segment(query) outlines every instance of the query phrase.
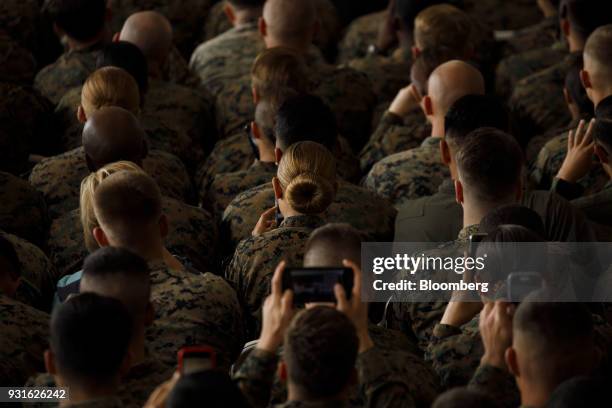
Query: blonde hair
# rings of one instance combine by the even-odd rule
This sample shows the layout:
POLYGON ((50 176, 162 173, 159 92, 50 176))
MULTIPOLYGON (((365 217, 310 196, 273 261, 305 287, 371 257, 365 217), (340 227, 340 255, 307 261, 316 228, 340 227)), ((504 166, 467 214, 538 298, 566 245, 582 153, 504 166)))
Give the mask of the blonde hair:
POLYGON ((123 108, 129 111, 135 115, 138 115, 140 107, 140 95, 138 86, 135 80, 129 73, 122 69, 117 67, 105 67, 97 70, 88 77, 84 84, 81 95, 81 104, 87 118, 94 112, 104 107, 115 106, 123 108))
POLYGON ((455 50, 462 50, 462 53, 466 53, 472 46, 472 22, 468 14, 454 6, 447 4, 441 4, 429 7, 419 13, 415 20, 414 36, 415 42, 421 49, 421 51, 431 48, 437 48, 442 47, 455 50))
POLYGON ((291 208, 302 214, 318 214, 323 212, 327 209, 334 199, 336 191, 336 166, 334 157, 328 149, 315 142, 306 141, 296 143, 290 146, 283 154, 278 167, 277 176, 283 190, 283 197, 291 208))
POLYGON ((123 171, 137 172, 145 174, 144 170, 134 163, 127 161, 120 161, 107 165, 86 177, 81 183, 80 194, 80 218, 84 237, 85 245, 89 252, 92 252, 99 248, 99 246, 92 233, 93 229, 100 226, 95 214, 94 205, 94 195, 97 188, 103 180, 115 173, 123 171))

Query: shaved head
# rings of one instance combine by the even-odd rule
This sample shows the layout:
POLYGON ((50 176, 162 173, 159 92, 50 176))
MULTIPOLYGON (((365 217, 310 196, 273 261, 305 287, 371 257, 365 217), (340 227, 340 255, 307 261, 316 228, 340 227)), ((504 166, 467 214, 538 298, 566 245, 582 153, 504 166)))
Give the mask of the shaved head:
POLYGON ((453 104, 462 97, 470 94, 477 95, 484 95, 485 91, 485 86, 484 79, 480 71, 471 65, 465 62, 457 60, 453 60, 442 64, 433 71, 428 81, 428 95, 432 101, 435 116, 444 116, 453 104))
MULTIPOLYGON (((612 91, 612 25, 606 25, 600 27, 593 32, 586 43, 584 51, 584 70, 588 72, 589 80, 589 85, 594 89, 607 93, 612 91)), ((589 91, 589 87, 587 87, 587 92, 589 91)))
POLYGON ((362 237, 359 232, 348 224, 332 223, 334 224, 328 224, 313 231, 305 247, 304 263, 304 267, 343 267, 342 261, 346 259, 356 263, 357 265, 361 265, 361 249, 362 237))
POLYGON ((268 47, 285 45, 291 47, 295 45, 304 46, 311 43, 315 32, 315 28, 317 21, 317 12, 315 4, 312 0, 267 0, 264 7, 263 16, 266 27, 266 33, 264 38, 268 47))
POLYGON ((165 61, 171 49, 173 36, 172 27, 168 19, 158 12, 152 11, 143 11, 132 14, 125 22, 120 34, 120 40, 129 42, 137 46, 143 53, 150 64, 155 63, 159 65, 165 61))
POLYGON ((137 119, 133 114, 123 108, 115 107, 106 107, 92 113, 85 124, 82 135, 82 142, 88 166, 92 173, 107 164, 122 160, 131 161, 141 166, 146 153, 145 133, 137 119))

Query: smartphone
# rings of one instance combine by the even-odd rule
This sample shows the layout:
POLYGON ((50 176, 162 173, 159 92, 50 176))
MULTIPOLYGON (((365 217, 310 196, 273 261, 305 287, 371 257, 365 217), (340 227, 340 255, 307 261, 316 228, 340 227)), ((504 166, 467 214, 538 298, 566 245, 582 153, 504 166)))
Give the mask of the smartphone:
POLYGON ((488 234, 484 233, 474 233, 469 236, 469 242, 468 255, 473 258, 475 258, 478 247, 479 244, 486 238, 488 234))
POLYGON ((353 287, 353 271, 349 268, 288 268, 284 270, 283 279, 283 290, 290 289, 294 291, 294 303, 300 305, 317 302, 326 303, 335 303, 334 287, 337 282, 343 285, 347 298, 350 298, 353 287))
POLYGON ((544 282, 542 277, 539 273, 533 272, 512 272, 507 279, 507 293, 508 301, 514 303, 520 303, 532 292, 542 289, 544 286, 544 282))
POLYGON ((181 375, 187 375, 216 368, 216 353, 214 349, 208 346, 191 346, 181 348, 178 353, 178 368, 181 375))
POLYGON ((275 217, 276 227, 280 227, 281 223, 283 222, 284 218, 281 212, 280 211, 277 199, 275 197, 275 217))

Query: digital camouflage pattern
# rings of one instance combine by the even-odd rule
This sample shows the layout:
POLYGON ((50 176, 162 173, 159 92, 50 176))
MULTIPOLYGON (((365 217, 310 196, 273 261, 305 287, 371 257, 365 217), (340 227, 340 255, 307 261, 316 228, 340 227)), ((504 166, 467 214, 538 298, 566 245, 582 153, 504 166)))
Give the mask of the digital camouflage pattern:
MULTIPOLYGON (((44 195, 52 219, 79 207, 81 181, 90 174, 85 158, 84 149, 80 147, 56 156, 48 158, 43 160, 33 168, 29 178, 31 184, 44 195)), ((178 158, 166 152, 151 150, 143 161, 143 168, 157 183, 163 195, 183 201, 188 200, 191 194, 191 183, 185 167, 178 158)))
POLYGON ((0 235, 11 243, 17 255, 21 268, 21 277, 22 283, 18 288, 16 298, 21 302, 38 309, 46 311, 50 308, 52 298, 57 280, 61 277, 58 273, 54 265, 40 248, 16 236, 0 231, 0 235))
MULTIPOLYGON (((580 119, 573 119, 565 128, 556 129, 534 137, 530 139, 525 149, 526 161, 532 167, 536 161, 539 154, 542 149, 549 141, 570 131, 576 129, 579 123, 580 119)), ((591 117, 586 114, 583 119, 590 122, 591 117)))
MULTIPOLYGON (((358 389, 363 398, 359 401, 331 401, 315 403, 311 402, 289 401, 275 405, 275 407, 292 408, 302 407, 313 408, 348 407, 381 407, 398 406, 410 408, 418 406, 411 395, 409 378, 394 365, 389 356, 377 348, 377 346, 357 355, 356 368, 359 380, 358 389)), ((256 348, 248 356, 234 377, 243 391, 248 401, 254 406, 267 406, 274 379, 274 373, 278 363, 278 356, 256 348)))
POLYGON ((550 67, 520 80, 516 85, 510 99, 510 107, 517 120, 517 125, 522 131, 525 140, 553 129, 560 128, 567 125, 571 120, 570 114, 567 108, 563 94, 563 88, 566 75, 573 64, 573 60, 579 56, 580 52, 567 55, 563 59, 550 67))
POLYGON ((559 41, 560 34, 559 19, 559 15, 555 15, 543 18, 541 21, 533 25, 522 28, 514 32, 512 38, 508 39, 503 45, 503 51, 504 55, 518 54, 526 51, 539 49, 552 46, 555 42, 559 41))
POLYGON ((225 209, 237 195, 254 187, 270 182, 277 172, 277 165, 273 162, 263 162, 256 159, 248 169, 234 172, 217 174, 207 191, 200 191, 201 195, 200 198, 203 207, 211 211, 214 215, 216 219, 220 220, 225 209))
POLYGON ((559 43, 552 46, 546 46, 539 48, 529 48, 522 52, 513 54, 501 60, 496 70, 496 93, 504 98, 509 98, 519 81, 537 73, 556 64, 567 55, 567 50, 559 43))
POLYGON ((42 194, 35 189, 26 181, 8 173, 0 172, 0 214, 0 229, 25 239, 42 247, 46 239, 48 232, 49 221, 47 212, 47 208, 42 194))
POLYGON ((464 0, 464 10, 478 21, 484 23, 492 29, 497 30, 513 30, 518 29, 538 23, 543 18, 541 13, 532 0, 515 0, 511 2, 500 2, 497 0, 464 0))
POLYGON ((323 218, 313 215, 300 215, 285 218, 277 228, 260 235, 243 239, 238 245, 233 257, 226 270, 226 277, 236 290, 243 307, 245 317, 248 323, 249 333, 253 338, 259 333, 261 321, 261 308, 266 297, 270 292, 270 282, 275 269, 281 260, 285 260, 288 266, 298 266, 302 264, 305 245, 312 231, 324 224, 323 218))
POLYGON ((35 76, 37 69, 36 61, 30 51, 22 47, 8 36, 0 32, 0 81, 4 81, 23 84, 31 84, 35 76))
POLYGON ((49 329, 49 322, 50 318, 48 314, 0 294, 0 331, 2 335, 0 339, 0 386, 22 386, 28 378, 38 372, 44 371, 45 367, 43 356, 44 352, 48 347, 49 329))
POLYGON ((386 14, 386 10, 362 16, 356 19, 349 25, 343 38, 338 45, 338 62, 347 63, 352 60, 366 57, 368 48, 372 44, 376 43, 379 27, 383 24, 386 14))
POLYGON ((439 146, 440 139, 435 137, 427 137, 419 147, 391 155, 380 161, 374 165, 364 180, 364 186, 378 195, 387 199, 397 208, 409 200, 434 194, 440 185, 449 174, 448 167, 441 162, 439 146))
POLYGON ((7 34, 18 42, 23 47, 29 50, 35 54, 40 51, 42 36, 45 34, 42 29, 41 18, 41 0, 4 0, 0 2, 0 26, 7 34))
POLYGON ((385 109, 385 111, 375 131, 366 145, 360 153, 360 163, 362 172, 367 174, 374 164, 391 155, 415 148, 419 147, 424 140, 431 134, 431 128, 420 108, 409 113, 405 118, 401 118, 385 109))
POLYGON ((161 262, 150 263, 152 289, 151 298, 155 312, 155 324, 147 333, 147 339, 162 360, 174 365, 176 361, 176 354, 182 346, 209 345, 218 351, 218 367, 228 369, 241 352, 244 342, 244 322, 238 299, 234 290, 224 279, 211 273, 195 273, 184 270, 171 270, 161 262))
POLYGON ((612 209, 612 182, 609 181, 600 192, 571 201, 573 205, 584 213, 590 220, 603 225, 612 226, 612 221, 609 216, 610 212, 612 209))
POLYGON ((59 137, 61 133, 60 125, 53 115, 53 106, 50 101, 32 88, 7 82, 0 82, 0 123, 14 122, 18 125, 19 139, 15 142, 24 144, 30 154, 48 155, 57 153, 59 137))
POLYGON ((515 408, 520 406, 520 395, 514 377, 506 370, 484 364, 486 365, 479 365, 473 376, 469 381, 468 388, 488 394, 497 402, 500 408, 515 408))
POLYGON ((202 32, 202 39, 204 43, 232 29, 232 25, 225 14, 224 9, 225 1, 219 1, 212 6, 206 18, 202 32))
MULTIPOLYGON (((531 182, 539 189, 550 189, 567 153, 568 132, 563 132, 546 143, 540 151, 536 160, 532 166, 530 173, 531 182)), ((597 159, 594 156, 592 168, 578 183, 584 190, 585 195, 593 194, 601 190, 609 181, 609 177, 605 172, 597 159)))
MULTIPOLYGON (((396 211, 388 202, 377 195, 363 188, 339 180, 338 190, 335 199, 322 216, 325 222, 336 222, 349 224, 364 234, 366 240, 384 242, 393 240, 393 227, 396 211)), ((259 218, 264 211, 274 206, 274 194, 271 183, 267 183, 242 193, 235 198, 226 209, 223 215, 220 233, 228 250, 233 250, 241 240, 249 237, 259 218)))
MULTIPOLYGON (((132 366, 128 372, 121 380, 117 396, 121 401, 123 408, 141 408, 148 399, 151 393, 162 383, 168 380, 172 377, 175 368, 161 363, 158 356, 154 354, 147 353, 144 360, 132 366)), ((26 387, 55 387, 56 385, 54 377, 47 373, 30 377, 25 384, 26 387)), ((45 402, 23 404, 26 407, 34 408, 55 407, 60 406, 55 402, 53 403, 45 402)))
MULTIPOLYGON (((162 197, 162 212, 167 216, 169 229, 165 242, 167 249, 173 254, 188 259, 197 270, 211 270, 215 265, 218 242, 217 226, 209 213, 201 208, 190 206, 180 201, 167 197, 162 197)), ((62 276, 79 270, 85 257, 89 254, 85 245, 79 209, 77 208, 59 217, 52 223, 48 245, 51 258, 62 276)))

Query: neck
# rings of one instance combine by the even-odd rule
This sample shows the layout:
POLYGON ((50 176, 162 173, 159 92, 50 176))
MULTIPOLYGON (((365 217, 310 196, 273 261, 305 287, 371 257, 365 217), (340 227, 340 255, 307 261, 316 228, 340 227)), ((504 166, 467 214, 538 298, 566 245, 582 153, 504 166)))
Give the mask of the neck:
POLYGON ((599 105, 601 101, 611 96, 612 96, 612 88, 604 88, 606 89, 597 90, 593 89, 590 96, 595 107, 599 105))
POLYGON ((575 36, 571 35, 567 38, 568 42, 568 46, 570 53, 582 51, 584 48, 585 42, 582 40, 575 38, 575 36))
POLYGON ((463 205, 463 227, 480 224, 481 221, 486 215, 499 206, 498 204, 488 205, 465 205, 465 202, 463 205))
POLYGON ((432 130, 431 133, 431 137, 443 138, 445 133, 444 118, 445 117, 441 117, 435 116, 431 119, 432 130))
POLYGON ((287 398, 288 401, 313 402, 341 401, 347 399, 346 390, 343 390, 336 395, 332 397, 325 398, 315 399, 305 394, 300 388, 296 386, 290 381, 288 381, 287 386, 288 397, 287 398))
POLYGON ((296 211, 292 208, 282 199, 278 199, 278 203, 279 209, 284 218, 288 218, 290 217, 302 215, 302 214, 296 211))
POLYGON ((108 31, 105 27, 101 32, 91 39, 86 41, 79 41, 67 36, 66 37, 68 49, 72 51, 77 51, 85 49, 94 45, 100 42, 106 42, 110 38, 108 31))
POLYGON ((528 387, 526 384, 522 384, 521 391, 521 405, 528 407, 538 408, 546 406, 552 392, 554 391, 555 387, 548 389, 548 387, 540 387, 536 386, 528 387), (527 389, 523 391, 524 388, 528 388, 527 389))
POLYGON ((262 13, 262 8, 257 8, 253 9, 235 10, 235 19, 232 25, 236 28, 238 28, 257 21, 261 17, 262 13))
POLYGON ((274 153, 274 149, 267 149, 259 147, 258 146, 259 156, 259 161, 266 163, 272 163, 276 162, 275 154, 274 153))
POLYGON ((122 243, 118 243, 116 244, 111 242, 111 246, 122 247, 127 249, 138 255, 148 262, 161 261, 165 262, 166 258, 165 254, 166 250, 163 244, 160 239, 160 242, 152 244, 144 242, 140 243, 137 245, 126 245, 122 243))
MULTIPOLYGON (((64 384, 70 388, 69 400, 62 400, 59 404, 60 407, 67 407, 71 405, 88 401, 116 395, 119 384, 119 380, 117 379, 109 385, 104 385, 96 384, 96 386, 72 384, 64 384)), ((58 381, 58 385, 64 382, 62 380, 58 381)))
POLYGON ((283 47, 290 48, 296 51, 302 55, 306 55, 308 53, 310 46, 312 42, 311 40, 297 41, 290 41, 273 38, 272 36, 268 35, 266 38, 266 47, 268 48, 283 47))

